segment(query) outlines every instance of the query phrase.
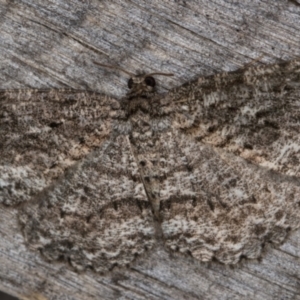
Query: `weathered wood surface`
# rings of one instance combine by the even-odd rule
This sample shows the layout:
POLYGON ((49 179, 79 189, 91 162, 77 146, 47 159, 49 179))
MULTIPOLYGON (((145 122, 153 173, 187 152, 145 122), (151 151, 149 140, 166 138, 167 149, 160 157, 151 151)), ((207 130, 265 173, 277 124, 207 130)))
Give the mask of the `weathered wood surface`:
MULTIPOLYGON (((0 89, 31 88, 52 88, 67 87, 100 91, 115 97, 124 96, 127 78, 124 74, 99 67, 93 61, 117 65, 132 72, 138 70, 170 72, 176 73, 173 78, 164 78, 159 82, 161 92, 177 86, 197 76, 238 69, 261 56, 260 62, 269 63, 291 59, 300 55, 300 8, 296 1, 274 0, 155 1, 127 0, 102 1, 20 0, 16 1, 0 0, 0 89)), ((2 206, 0 210, 0 289, 18 297, 38 293, 49 299, 300 299, 300 231, 292 233, 284 245, 277 249, 267 245, 261 261, 244 261, 232 267, 215 263, 203 264, 185 256, 170 254, 159 248, 141 257, 129 268, 115 270, 107 274, 100 275, 90 271, 77 274, 65 263, 48 263, 35 252, 27 250, 18 226, 16 209, 2 206)))

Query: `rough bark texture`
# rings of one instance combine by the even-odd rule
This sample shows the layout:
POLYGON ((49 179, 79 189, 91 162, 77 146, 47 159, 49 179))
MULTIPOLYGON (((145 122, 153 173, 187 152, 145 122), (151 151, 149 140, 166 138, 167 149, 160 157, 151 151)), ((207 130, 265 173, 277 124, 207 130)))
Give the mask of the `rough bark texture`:
MULTIPOLYGON (((159 82, 161 91, 165 91, 201 75, 208 75, 223 71, 235 70, 256 59, 264 63, 272 63, 299 57, 300 51, 300 7, 296 1, 273 0, 237 1, 124 1, 45 1, 11 1, 0 0, 0 89, 33 88, 72 88, 98 91, 117 98, 125 94, 127 75, 99 67, 93 61, 119 66, 133 73, 139 70, 169 72, 175 73, 174 78, 165 78, 159 82)), ((26 247, 17 220, 17 209, 1 206, 0 249, 0 289, 18 297, 45 297, 49 299, 266 299, 300 299, 300 231, 291 233, 289 239, 279 249, 267 244, 260 260, 245 260, 233 267, 225 266, 217 262, 201 263, 182 255, 171 254, 159 247, 138 258, 130 268, 116 268, 111 272, 99 275, 91 271, 76 273, 64 263, 48 263, 40 256, 26 247)))

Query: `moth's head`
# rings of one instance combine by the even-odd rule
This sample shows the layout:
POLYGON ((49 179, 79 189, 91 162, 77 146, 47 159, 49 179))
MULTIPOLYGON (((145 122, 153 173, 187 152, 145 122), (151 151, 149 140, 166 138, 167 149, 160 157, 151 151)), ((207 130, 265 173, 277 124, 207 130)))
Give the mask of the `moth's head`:
POLYGON ((148 98, 152 96, 155 91, 156 87, 156 83, 155 78, 150 74, 151 75, 144 74, 140 74, 142 75, 137 75, 133 76, 129 79, 127 84, 129 89, 127 93, 127 97, 130 99, 137 97, 148 98))
POLYGON ((115 67, 102 64, 99 63, 94 61, 95 64, 102 66, 106 68, 117 69, 131 76, 127 83, 129 90, 126 95, 128 99, 141 98, 149 98, 155 93, 156 81, 154 77, 152 77, 156 75, 169 76, 173 76, 173 74, 156 72, 155 73, 143 74, 133 74, 125 70, 118 67, 115 67))
POLYGON ((132 99, 138 97, 145 98, 149 98, 155 93, 156 89, 156 81, 154 77, 152 76, 156 75, 169 76, 173 76, 173 74, 164 73, 160 73, 156 72, 156 73, 133 75, 131 77, 128 81, 128 85, 129 91, 127 94, 127 98, 132 99))

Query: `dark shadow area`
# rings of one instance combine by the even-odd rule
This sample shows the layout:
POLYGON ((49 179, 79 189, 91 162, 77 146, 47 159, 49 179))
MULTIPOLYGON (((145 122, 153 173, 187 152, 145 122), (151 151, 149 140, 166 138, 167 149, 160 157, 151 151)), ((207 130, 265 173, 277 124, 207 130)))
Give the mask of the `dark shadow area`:
POLYGON ((0 300, 18 300, 18 298, 12 296, 5 293, 1 291, 0 292, 0 300))

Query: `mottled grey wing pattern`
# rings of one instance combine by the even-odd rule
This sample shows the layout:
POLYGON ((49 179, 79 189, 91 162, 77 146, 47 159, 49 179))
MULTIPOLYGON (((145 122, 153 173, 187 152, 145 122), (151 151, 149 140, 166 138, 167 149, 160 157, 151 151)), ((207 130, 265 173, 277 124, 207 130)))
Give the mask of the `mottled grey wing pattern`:
POLYGON ((300 108, 300 60, 296 60, 274 65, 254 67, 229 73, 223 73, 207 77, 202 77, 171 92, 164 101, 176 106, 176 119, 173 125, 194 136, 195 140, 226 150, 259 165, 287 175, 300 176, 300 136, 299 132, 300 108))
POLYGON ((18 90, 16 91, 0 91, 0 150, 1 154, 0 171, 1 185, 0 194, 0 201, 6 205, 17 204, 30 199, 40 191, 49 186, 56 179, 63 174, 65 170, 102 144, 112 131, 113 121, 116 117, 120 117, 119 103, 114 99, 91 92, 79 92, 67 90, 50 90, 46 91, 36 90, 18 90))
POLYGON ((235 263, 243 256, 251 258, 258 257, 264 244, 268 242, 278 243, 283 241, 288 231, 300 227, 300 185, 299 174, 300 140, 299 128, 300 122, 300 61, 265 67, 253 67, 241 72, 226 73, 199 79, 170 92, 163 102, 162 109, 166 112, 173 106, 174 117, 170 131, 161 135, 157 143, 158 153, 166 153, 169 158, 164 172, 164 178, 156 188, 160 195, 162 227, 166 241, 166 245, 172 249, 189 253, 200 260, 207 261, 215 258, 224 263, 235 263))
POLYGON ((118 264, 125 265, 132 261, 136 256, 152 246, 154 229, 150 204, 146 196, 130 146, 127 136, 114 134, 112 128, 121 126, 125 133, 127 127, 119 125, 126 121, 118 101, 96 93, 59 90, 42 91, 38 90, 5 91, 1 92, 1 125, 0 130, 1 146, 0 199, 6 206, 30 200, 20 211, 20 221, 26 241, 30 248, 38 250, 49 260, 67 260, 77 269, 81 270, 90 267, 98 271, 107 270, 118 264))
POLYGON ((35 202, 25 207, 20 216, 20 221, 27 241, 31 248, 40 250, 45 257, 50 260, 55 260, 59 259, 69 261, 72 266, 79 270, 89 267, 97 271, 103 272, 117 265, 125 265, 129 263, 139 254, 152 247, 154 240, 154 232, 153 219, 150 204, 146 196, 127 137, 123 135, 111 140, 104 142, 101 148, 88 155, 84 160, 68 170, 67 174, 50 189, 38 195, 35 202))
POLYGON ((190 137, 175 130, 170 134, 163 134, 159 140, 160 153, 166 153, 169 158, 165 162, 165 167, 160 169, 160 182, 151 188, 159 194, 162 226, 166 246, 174 250, 189 254, 202 261, 208 261, 214 258, 226 264, 237 263, 241 257, 258 258, 265 242, 281 243, 286 236, 287 232, 300 226, 300 185, 299 180, 284 176, 255 165, 241 158, 223 150, 216 149, 201 142, 196 142, 190 137), (172 142, 174 147, 168 147, 172 142))

